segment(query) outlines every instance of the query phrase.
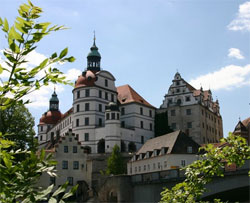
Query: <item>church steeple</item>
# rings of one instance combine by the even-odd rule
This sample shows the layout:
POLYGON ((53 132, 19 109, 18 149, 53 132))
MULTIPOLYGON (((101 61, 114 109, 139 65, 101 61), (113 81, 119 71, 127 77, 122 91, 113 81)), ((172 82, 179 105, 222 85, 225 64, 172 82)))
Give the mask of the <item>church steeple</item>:
POLYGON ((52 111, 59 111, 59 100, 55 91, 55 90, 54 88, 54 93, 52 95, 50 99, 50 103, 49 110, 52 111))
POLYGON ((95 43, 96 38, 95 37, 95 33, 94 35, 94 41, 92 47, 89 49, 91 50, 87 57, 87 70, 96 71, 100 71, 100 66, 101 56, 99 52, 98 53, 98 48, 95 43))

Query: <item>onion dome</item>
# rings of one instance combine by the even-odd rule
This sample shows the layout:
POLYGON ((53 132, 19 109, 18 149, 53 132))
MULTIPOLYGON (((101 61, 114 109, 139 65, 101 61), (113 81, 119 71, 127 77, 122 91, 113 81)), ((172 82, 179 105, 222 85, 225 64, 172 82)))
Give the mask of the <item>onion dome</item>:
POLYGON ((38 124, 55 124, 61 119, 62 115, 60 111, 48 111, 47 113, 46 111, 40 119, 40 123, 38 124))
POLYGON ((96 73, 89 70, 86 71, 85 70, 82 74, 82 75, 79 76, 75 84, 75 89, 76 87, 87 86, 94 86, 95 81, 97 80, 97 76, 94 74, 96 73))
POLYGON ((90 52, 87 57, 87 70, 96 71, 100 71, 100 66, 101 56, 99 52, 98 53, 98 48, 95 43, 95 35, 94 37, 94 41, 92 47, 90 48, 90 52))
POLYGON ((117 103, 111 102, 107 105, 106 110, 107 111, 120 111, 119 108, 120 107, 116 104, 117 103))

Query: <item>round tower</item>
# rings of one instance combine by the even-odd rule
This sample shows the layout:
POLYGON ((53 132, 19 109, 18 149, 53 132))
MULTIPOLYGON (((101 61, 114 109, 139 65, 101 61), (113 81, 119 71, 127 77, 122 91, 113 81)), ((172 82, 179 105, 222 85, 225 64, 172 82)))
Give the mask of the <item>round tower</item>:
POLYGON ((48 130, 52 127, 61 119, 62 115, 59 109, 59 100, 55 91, 55 89, 49 101, 49 110, 43 114, 38 125, 38 143, 40 144, 49 140, 50 138, 47 134, 48 130))
POLYGON ((121 139, 120 120, 120 111, 118 105, 115 103, 111 102, 107 105, 105 113, 105 128, 106 132, 105 143, 105 152, 112 152, 113 147, 116 145, 118 145, 121 150, 121 139))

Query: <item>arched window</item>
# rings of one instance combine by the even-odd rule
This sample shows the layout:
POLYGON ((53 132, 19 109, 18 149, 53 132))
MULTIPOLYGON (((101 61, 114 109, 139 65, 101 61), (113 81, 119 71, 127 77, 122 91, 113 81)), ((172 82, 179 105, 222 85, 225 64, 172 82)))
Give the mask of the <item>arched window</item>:
POLYGON ((97 148, 98 146, 98 151, 97 149, 98 153, 105 153, 105 141, 106 140, 102 139, 100 140, 99 140, 98 144, 97 148))

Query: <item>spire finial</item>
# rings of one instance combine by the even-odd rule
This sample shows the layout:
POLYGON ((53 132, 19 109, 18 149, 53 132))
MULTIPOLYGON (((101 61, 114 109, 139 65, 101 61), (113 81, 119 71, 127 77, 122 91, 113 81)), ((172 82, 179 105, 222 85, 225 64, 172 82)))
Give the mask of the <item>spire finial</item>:
POLYGON ((56 91, 56 86, 54 84, 54 94, 56 91))
POLYGON ((96 46, 95 43, 96 38, 95 33, 95 29, 94 32, 94 46, 96 46))
POLYGON ((241 117, 239 115, 239 121, 241 121, 241 117))

